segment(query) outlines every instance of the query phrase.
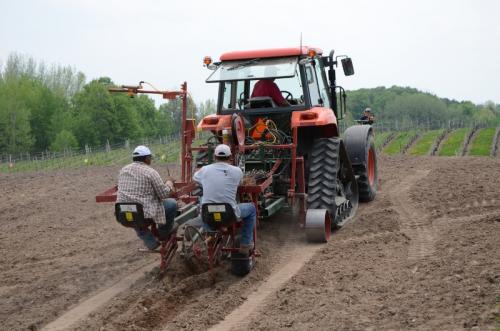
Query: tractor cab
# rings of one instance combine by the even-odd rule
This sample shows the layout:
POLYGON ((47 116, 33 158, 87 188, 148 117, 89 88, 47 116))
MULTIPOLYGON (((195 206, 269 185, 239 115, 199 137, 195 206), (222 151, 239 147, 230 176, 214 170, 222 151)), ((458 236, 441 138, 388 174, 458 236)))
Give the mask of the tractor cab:
MULTIPOLYGON (((333 51, 327 56, 322 56, 322 51, 316 48, 303 47, 250 51, 241 51, 224 53, 220 58, 220 62, 213 63, 210 57, 204 57, 205 66, 213 71, 207 79, 207 83, 218 83, 219 87, 217 107, 217 115, 240 114, 245 121, 245 126, 254 126, 264 118, 272 120, 278 128, 287 134, 291 134, 292 113, 314 109, 322 109, 335 114, 335 121, 343 117, 343 107, 337 112, 336 90, 340 88, 341 95, 344 90, 335 85, 335 71, 334 67, 337 63, 333 56, 333 51), (327 67, 330 82, 327 78, 327 67)), ((352 63, 349 58, 348 72, 344 71, 348 75, 353 74, 352 63)), ((205 130, 203 120, 200 129, 205 130)), ((304 115, 311 118, 316 115, 304 115)))
POLYGON ((322 51, 314 48, 303 47, 297 48, 242 52, 233 52, 222 54, 220 62, 212 64, 210 58, 205 58, 205 65, 215 71, 205 80, 209 83, 219 83, 218 114, 223 114, 258 110, 260 112, 287 112, 310 109, 314 107, 332 108, 332 98, 325 71, 326 57, 322 57, 322 51), (259 89, 259 85, 271 85, 275 83, 282 96, 264 95, 267 89, 259 89))

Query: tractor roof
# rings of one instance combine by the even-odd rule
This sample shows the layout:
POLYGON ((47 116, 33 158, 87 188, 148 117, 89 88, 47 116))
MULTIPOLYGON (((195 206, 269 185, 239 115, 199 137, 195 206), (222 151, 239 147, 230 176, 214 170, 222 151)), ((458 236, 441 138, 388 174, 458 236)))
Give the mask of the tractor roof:
POLYGON ((220 60, 222 61, 241 60, 246 59, 263 58, 282 57, 293 56, 308 55, 310 49, 314 49, 318 54, 322 54, 322 49, 305 46, 300 47, 283 48, 265 49, 256 50, 240 51, 234 51, 225 53, 221 55, 220 60))

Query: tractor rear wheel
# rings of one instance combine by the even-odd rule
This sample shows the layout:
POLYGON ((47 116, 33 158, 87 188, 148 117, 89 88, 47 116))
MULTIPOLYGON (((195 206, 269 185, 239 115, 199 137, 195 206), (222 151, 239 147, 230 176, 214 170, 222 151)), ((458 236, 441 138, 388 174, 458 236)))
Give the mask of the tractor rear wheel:
POLYGON ((307 209, 324 209, 328 210, 332 219, 332 228, 340 227, 355 214, 358 203, 358 190, 355 177, 341 139, 337 138, 323 138, 314 140, 313 149, 309 156, 309 173, 308 184, 307 209))

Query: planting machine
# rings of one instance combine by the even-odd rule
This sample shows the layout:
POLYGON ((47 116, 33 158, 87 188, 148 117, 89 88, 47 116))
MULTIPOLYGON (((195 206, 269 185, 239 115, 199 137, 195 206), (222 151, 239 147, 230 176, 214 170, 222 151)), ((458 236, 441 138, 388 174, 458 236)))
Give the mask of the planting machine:
MULTIPOLYGON (((372 127, 368 125, 353 125, 341 133, 338 123, 344 116, 346 95, 344 89, 336 84, 336 69, 341 63, 345 76, 354 74, 351 58, 341 55, 336 57, 333 50, 325 56, 320 49, 309 47, 228 52, 222 55, 217 63, 209 57, 204 58, 205 67, 213 71, 207 79, 208 83, 218 84, 217 113, 205 117, 196 125, 197 130, 207 132, 209 137, 201 146, 195 147, 191 144, 195 135, 195 120, 186 118, 186 84, 177 92, 157 91, 146 91, 140 86, 124 86, 114 90, 129 93, 160 93, 166 98, 180 97, 183 101, 182 112, 182 165, 181 180, 176 183, 176 197, 186 203, 176 220, 180 223, 192 217, 198 212, 195 186, 191 179, 194 169, 214 162, 213 151, 218 144, 225 143, 232 148, 232 163, 242 169, 245 175, 238 191, 239 201, 255 203, 258 221, 276 213, 286 204, 298 204, 300 214, 296 221, 304 230, 309 241, 324 242, 329 240, 332 229, 340 227, 355 215, 359 202, 373 200, 377 191, 377 160, 372 127), (276 84, 287 103, 280 104, 270 96, 257 96, 253 93, 255 84, 263 79, 276 84)), ((217 240, 203 240, 210 267, 225 252, 230 254, 235 252, 237 244, 233 222, 216 232, 223 235, 217 240), (207 242, 217 242, 221 245, 212 247, 207 242)), ((96 197, 98 201, 112 201, 116 190, 112 189, 96 197)), ((251 257, 257 255, 257 250, 253 250, 251 257)), ((179 236, 175 242, 186 239, 179 236)))

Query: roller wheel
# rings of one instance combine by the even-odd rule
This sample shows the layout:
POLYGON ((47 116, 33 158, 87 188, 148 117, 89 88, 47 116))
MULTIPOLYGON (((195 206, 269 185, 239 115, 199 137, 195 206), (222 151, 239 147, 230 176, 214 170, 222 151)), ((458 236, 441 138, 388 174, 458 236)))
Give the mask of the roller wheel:
MULTIPOLYGON (((253 269, 254 259, 252 255, 248 256, 244 254, 238 252, 234 253, 234 251, 231 255, 231 273, 237 276, 242 277, 246 275, 253 269)), ((239 235, 235 239, 235 243, 234 247, 239 247, 239 235)))
POLYGON ((344 222, 353 216, 357 207, 358 199, 358 194, 356 181, 345 150, 341 144, 341 139, 337 138, 321 138, 314 141, 313 148, 309 158, 309 167, 308 190, 307 203, 308 209, 325 209, 330 213, 332 220, 331 225, 332 229, 342 226, 344 222))
POLYGON ((305 227, 306 237, 308 242, 326 242, 330 239, 331 231, 331 217, 329 211, 325 209, 308 209, 306 216, 305 227))
POLYGON ((360 169, 356 172, 358 176, 357 180, 359 193, 359 200, 363 202, 371 201, 375 198, 378 186, 378 179, 377 158, 375 145, 373 135, 369 134, 367 142, 366 155, 366 166, 360 169))
POLYGON ((242 277, 246 275, 252 270, 253 266, 253 257, 251 256, 247 256, 241 253, 232 253, 231 260, 231 271, 234 275, 242 277))

